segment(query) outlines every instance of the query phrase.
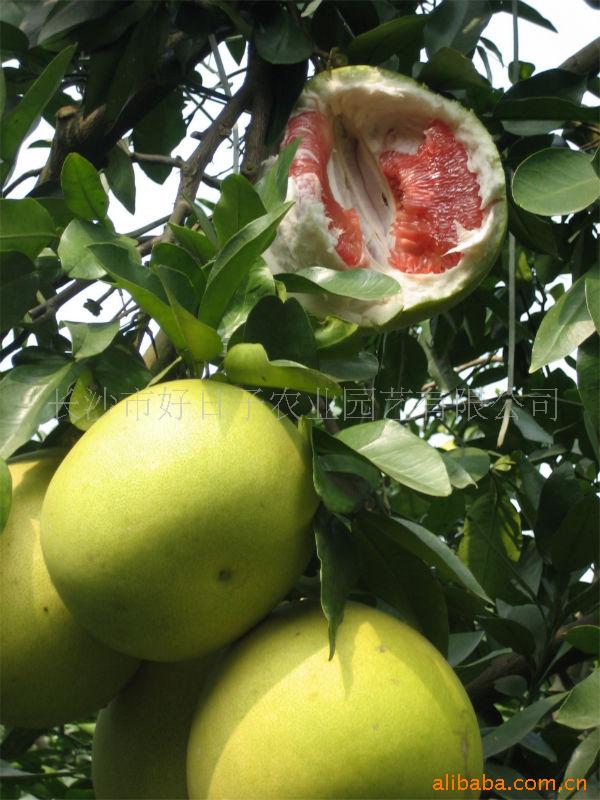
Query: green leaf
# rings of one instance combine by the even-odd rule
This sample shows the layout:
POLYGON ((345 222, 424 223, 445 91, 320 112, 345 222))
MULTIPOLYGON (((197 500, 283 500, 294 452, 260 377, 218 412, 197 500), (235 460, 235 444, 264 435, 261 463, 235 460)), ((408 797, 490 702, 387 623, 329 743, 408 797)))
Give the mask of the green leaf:
MULTIPOLYGON (((515 202, 527 211, 544 216, 563 215, 582 210, 595 201, 600 195, 600 183, 588 155, 580 151, 576 151, 565 148, 547 148, 531 155, 520 164, 514 174, 512 184, 512 191, 515 202)), ((530 104, 530 99, 522 101, 530 104)))
POLYGON ((102 402, 103 398, 100 389, 95 380, 91 369, 85 368, 77 379, 69 398, 68 409, 70 423, 82 431, 88 430, 107 410, 102 402))
POLYGON ((225 178, 221 185, 221 195, 213 213, 213 223, 220 247, 225 245, 229 239, 251 221, 265 214, 266 210, 258 193, 252 185, 243 175, 233 174, 225 178))
POLYGON ((218 254, 208 280, 206 290, 200 305, 200 318, 206 323, 216 328, 220 322, 227 307, 235 292, 249 272, 251 266, 271 242, 278 225, 293 203, 286 203, 261 217, 249 223, 230 239, 218 254))
POLYGON ((259 54, 265 61, 275 64, 293 64, 304 60, 310 57, 313 51, 313 43, 302 28, 288 11, 277 6, 261 21, 259 21, 254 34, 254 43, 259 54))
MULTIPOLYGON (((565 121, 577 121, 593 123, 597 119, 598 113, 598 107, 592 107, 579 104, 569 100, 553 97, 539 97, 533 98, 501 99, 494 109, 494 117, 504 123, 508 121, 507 129, 518 130, 521 135, 536 135, 551 128, 562 127, 565 121), (533 125, 526 126, 526 121, 533 121, 533 125), (547 124, 540 125, 538 121, 547 121, 547 124), (560 122, 556 124, 558 118, 560 122)), ((574 153, 581 152, 565 149, 560 152, 574 153)), ((549 148, 558 151, 560 148, 549 148)))
POLYGON ((489 473, 490 465, 490 456, 486 451, 473 447, 458 447, 446 452, 448 458, 457 462, 468 474, 473 482, 477 483, 489 473))
POLYGON ((330 661, 335 653, 335 641, 337 629, 343 620, 344 608, 347 597, 356 584, 360 571, 357 559, 356 545, 348 529, 337 518, 318 514, 315 520, 315 532, 317 552, 320 564, 321 606, 328 623, 330 649, 329 656, 330 661))
POLYGON ((587 495, 587 491, 583 489, 584 483, 576 478, 572 465, 568 462, 563 462, 554 470, 543 484, 539 496, 539 501, 534 529, 537 547, 544 556, 548 555, 553 537, 565 519, 571 508, 587 495))
POLYGON ((251 268, 247 279, 237 291, 229 305, 219 325, 218 331, 224 341, 228 341, 235 330, 245 322, 250 312, 261 298, 275 293, 275 281, 272 273, 260 257, 251 268))
POLYGON ((13 53, 23 53, 29 49, 29 44, 28 37, 16 26, 16 19, 14 24, 4 20, 0 20, 0 42, 3 52, 10 51, 13 53))
POLYGON ((597 336, 593 336, 579 346, 577 356, 577 385, 579 393, 597 438, 600 434, 600 364, 599 341, 597 336))
POLYGON ((33 83, 22 98, 2 121, 0 129, 0 156, 2 163, 0 167, 0 182, 4 182, 9 175, 22 142, 37 123, 44 109, 57 91, 69 63, 76 49, 76 45, 71 45, 55 56, 42 73, 33 83))
POLYGON ((89 359, 77 380, 69 398, 69 421, 81 430, 87 430, 111 407, 125 397, 142 390, 148 385, 152 377, 140 356, 117 339, 115 343, 98 355, 89 359))
POLYGON ((511 198, 508 205, 509 221, 509 229, 524 246, 539 253, 545 253, 556 257, 558 253, 557 242, 554 233, 555 226, 549 220, 545 220, 520 208, 513 203, 511 198))
MULTIPOLYGON (((518 17, 532 23, 545 28, 556 33, 557 31, 553 24, 539 13, 536 9, 530 6, 522 0, 517 0, 516 6, 518 17)), ((514 0, 494 0, 493 5, 494 12, 499 11, 503 11, 507 13, 512 14, 514 0)))
POLYGON ((376 377, 379 367, 379 363, 377 359, 373 354, 366 351, 361 351, 355 354, 341 355, 333 354, 328 357, 320 357, 320 368, 325 372, 341 382, 351 382, 362 383, 370 381, 376 377))
POLYGON ((411 62, 418 58, 420 48, 423 46, 423 30, 428 18, 424 15, 411 15, 407 14, 388 21, 355 37, 348 46, 347 53, 349 61, 354 64, 368 64, 379 65, 395 54, 404 60, 406 56, 411 57, 411 62))
POLYGON ((313 451, 313 478, 315 487, 325 506, 334 513, 347 514, 357 510, 380 484, 381 480, 380 472, 371 464, 357 454, 350 448, 324 431, 314 427, 312 431, 313 451))
POLYGON ((135 176, 133 164, 126 150, 118 144, 109 151, 107 158, 107 164, 105 168, 105 174, 111 190, 116 197, 130 214, 135 214, 136 202, 136 195, 135 176))
POLYGON ((262 344, 270 360, 287 359, 314 369, 319 369, 319 361, 313 332, 305 310, 295 298, 291 298, 284 303, 278 296, 271 295, 261 298, 248 315, 244 330, 243 342, 262 344))
MULTIPOLYGON (((491 602, 489 597, 473 575, 452 550, 442 539, 422 526, 410 520, 405 519, 393 520, 380 518, 378 524, 381 529, 405 549, 430 566, 435 567, 438 574, 443 579, 460 585, 470 592, 486 602, 491 602)), ((361 520, 370 518, 369 514, 365 512, 360 516, 361 520)))
POLYGON ((80 368, 78 364, 58 356, 48 356, 42 361, 15 367, 6 374, 0 382, 0 457, 7 458, 30 439, 37 431, 40 425, 57 415, 61 404, 69 388, 76 378, 80 368))
POLYGON ((164 6, 152 6, 145 3, 146 12, 136 25, 130 26, 125 39, 126 44, 120 54, 113 79, 105 91, 105 116, 108 124, 118 120, 132 96, 143 86, 149 82, 157 79, 157 64, 165 47, 168 34, 169 23, 168 14, 164 6))
POLYGON ((534 372, 544 366, 567 356, 573 351, 594 332, 595 328, 586 305, 585 290, 585 276, 581 276, 572 286, 549 310, 545 315, 538 329, 533 346, 530 373, 534 372))
POLYGON ((206 284, 205 272, 198 264, 194 257, 184 248, 177 245, 165 242, 160 242, 153 247, 150 262, 152 268, 159 266, 166 267, 185 276, 187 281, 183 281, 183 290, 178 290, 178 302, 190 311, 196 312, 200 298, 204 291, 206 284), (193 288, 193 292, 189 292, 188 281, 193 288))
POLYGON ((542 428, 531 414, 515 400, 511 410, 511 415, 516 426, 524 438, 537 443, 550 445, 554 443, 553 436, 542 428))
POLYGON ((22 320, 26 312, 37 304, 36 293, 39 287, 39 273, 35 268, 33 262, 21 253, 13 252, 3 253, 0 259, 0 327, 4 330, 12 327, 22 320))
POLYGON ((223 347, 220 337, 215 330, 199 320, 178 302, 170 286, 170 268, 158 266, 156 270, 163 285, 173 313, 173 318, 179 333, 173 341, 178 351, 199 376, 198 366, 203 367, 205 363, 221 354, 223 347))
POLYGON ((489 22, 492 12, 490 5, 486 0, 444 0, 432 13, 428 15, 424 33, 425 46, 430 59, 438 50, 444 47, 451 47, 463 53, 468 53, 474 49, 482 32, 489 22))
POLYGON ((565 638, 572 646, 585 653, 592 655, 597 658, 600 656, 600 626, 588 624, 586 625, 579 625, 569 630, 565 638))
MULTIPOLYGON (((586 81, 585 76, 561 69, 551 69, 539 73, 515 83, 504 95, 496 111, 501 115, 505 103, 514 100, 531 99, 533 111, 547 108, 551 102, 558 100, 569 101, 574 104, 579 104, 585 90, 586 81)), ((529 137, 549 132, 561 127, 566 118, 561 119, 559 114, 558 118, 537 120, 529 112, 532 119, 518 120, 504 120, 503 124, 506 130, 515 134, 529 137)), ((553 114, 560 106, 560 104, 552 106, 553 114)))
MULTIPOLYGON (((0 118, 1 120, 4 116, 6 101, 6 81, 4 76, 4 72, 0 67, 0 118)), ((3 27, 1 21, 0 26, 3 27)))
POLYGON ((422 631, 445 657, 447 651, 449 633, 447 611, 443 590, 430 569, 417 557, 400 547, 397 542, 386 536, 381 524, 386 518, 371 514, 368 519, 356 518, 353 525, 353 534, 359 550, 363 578, 371 591, 397 610, 404 621, 422 631))
POLYGON ((449 664, 454 667, 462 663, 479 645, 484 635, 484 631, 470 631, 466 632, 451 633, 449 638, 448 657, 449 664))
POLYGON ((600 503, 596 495, 590 492, 577 502, 573 502, 550 543, 550 559, 555 569, 560 572, 576 571, 592 564, 598 558, 598 543, 600 539, 600 503))
POLYGON ((94 254, 89 248, 89 244, 110 243, 130 243, 133 247, 133 240, 120 238, 113 232, 100 224, 87 222, 77 219, 73 219, 64 230, 58 246, 58 253, 63 268, 71 278, 79 278, 93 280, 104 276, 105 272, 94 254))
POLYGON ((7 465, 4 459, 0 459, 0 533, 3 532, 9 517, 12 500, 12 478, 7 465))
POLYGON ((287 187, 289 170, 300 141, 299 139, 295 139, 283 148, 280 152, 277 158, 264 175, 260 178, 255 187, 265 207, 268 211, 272 211, 285 201, 287 193, 287 187))
POLYGON ((204 210, 199 202, 195 200, 186 197, 186 198, 199 225, 202 231, 207 237, 216 250, 218 244, 217 235, 213 223, 204 210))
POLYGON ((565 701, 554 715, 555 721, 562 725, 579 730, 600 726, 600 669, 595 669, 589 676, 575 686, 569 693, 565 701))
POLYGON ((470 475, 460 464, 457 460, 451 458, 447 452, 440 451, 440 455, 446 467, 450 481, 453 487, 460 489, 466 488, 468 486, 476 486, 475 482, 470 475))
POLYGON ((185 291, 186 283, 188 287, 187 295, 191 294, 191 286, 187 278, 181 273, 171 269, 167 274, 164 267, 161 271, 162 278, 169 278, 169 295, 165 290, 159 277, 141 264, 137 253, 121 246, 110 244, 91 245, 92 250, 108 273, 114 278, 119 286, 129 292, 139 305, 154 318, 180 352, 202 354, 208 360, 220 353, 222 346, 216 331, 201 323, 182 306, 177 292, 185 291), (169 300, 176 300, 178 306, 175 311, 170 304, 169 300), (184 282, 175 288, 174 279, 184 282))
POLYGON ((336 437, 351 447, 392 478, 402 484, 425 494, 437 496, 449 495, 452 491, 446 468, 438 451, 398 422, 388 419, 356 425, 339 432, 336 437))
POLYGON ((394 279, 375 271, 364 268, 342 271, 319 267, 309 267, 294 273, 282 273, 277 275, 277 279, 284 283, 288 291, 296 293, 326 293, 334 295, 367 301, 379 301, 398 294, 401 290, 399 284, 394 279))
POLYGON ((583 778, 588 774, 593 766, 600 751, 600 728, 595 728, 588 733, 573 751, 564 772, 563 781, 563 786, 566 781, 570 781, 570 785, 574 785, 573 781, 583 778))
POLYGON ((327 356, 327 350, 334 348, 347 340, 358 331, 358 324, 351 323, 334 316, 328 316, 318 321, 314 333, 318 351, 325 351, 324 355, 327 356))
POLYGON ((270 361, 263 346, 259 344, 237 344, 228 351, 224 361, 224 366, 230 380, 236 383, 289 390, 301 391, 310 394, 328 396, 332 398, 342 396, 342 389, 332 378, 318 371, 307 368, 296 362, 285 360, 270 361))
POLYGON ((481 617, 479 622, 486 632, 502 646, 510 647, 513 650, 526 656, 532 656, 535 650, 535 639, 529 630, 515 620, 496 617, 481 617))
POLYGON ((169 227, 177 240, 189 253, 201 263, 204 264, 214 257, 217 249, 205 233, 187 227, 169 223, 169 227))
POLYGON ((63 322, 68 329, 71 334, 74 358, 77 361, 96 355, 105 350, 111 343, 119 331, 119 320, 115 320, 103 323, 63 322))
POLYGON ((514 568, 510 566, 519 560, 521 544, 521 530, 519 514, 506 495, 490 492, 479 497, 468 507, 463 536, 460 542, 458 552, 460 558, 469 568, 486 592, 492 597, 502 596, 514 574, 514 568))
POLYGON ((0 252, 15 251, 20 252, 32 259, 46 246, 52 242, 55 237, 55 225, 51 217, 44 207, 34 199, 0 199, 0 218, 2 222, 0 233, 0 252))
POLYGON ((65 159, 61 173, 61 183, 67 204, 72 211, 79 217, 85 220, 104 220, 108 209, 109 199, 102 185, 98 172, 90 162, 78 153, 72 152, 65 159))
POLYGON ((542 699, 517 712, 513 716, 490 733, 483 737, 484 756, 488 758, 506 750, 521 741, 529 732, 533 730, 542 718, 550 711, 567 695, 563 692, 542 699))
POLYGON ((589 270, 585 275, 585 285, 586 303, 591 317, 592 317, 597 332, 600 333, 600 269, 596 267, 589 270))
POLYGON ((467 684, 483 672, 488 666, 499 658, 507 655, 513 652, 508 648, 502 648, 491 652, 466 664, 462 664, 456 667, 456 671, 463 684, 467 684))
POLYGON ((478 73, 471 60, 456 50, 445 47, 439 50, 424 66, 418 75, 419 80, 438 91, 445 91, 455 89, 464 89, 486 87, 486 80, 478 73))
MULTIPOLYGON (((185 102, 181 92, 171 91, 162 101, 155 106, 134 127, 132 137, 135 152, 165 155, 169 156, 185 136, 187 128, 183 116, 183 111, 185 102)), ((143 161, 138 165, 151 180, 163 184, 173 169, 171 165, 151 163, 143 161)))

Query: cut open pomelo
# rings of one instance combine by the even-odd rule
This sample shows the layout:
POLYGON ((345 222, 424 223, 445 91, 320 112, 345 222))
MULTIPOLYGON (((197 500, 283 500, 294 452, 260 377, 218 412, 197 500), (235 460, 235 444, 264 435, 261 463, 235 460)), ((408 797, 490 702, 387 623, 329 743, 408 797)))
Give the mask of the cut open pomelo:
POLYGON ((493 263, 506 228, 505 181, 500 159, 491 137, 480 121, 460 104, 432 92, 407 77, 371 67, 344 67, 321 74, 309 82, 287 126, 283 144, 300 139, 290 171, 287 197, 296 203, 283 221, 267 258, 274 272, 295 272, 315 265, 338 270, 366 268, 385 273, 398 282, 398 294, 375 302, 313 294, 304 298, 305 305, 317 315, 333 314, 365 326, 392 328, 417 322, 455 303, 475 287, 493 263))

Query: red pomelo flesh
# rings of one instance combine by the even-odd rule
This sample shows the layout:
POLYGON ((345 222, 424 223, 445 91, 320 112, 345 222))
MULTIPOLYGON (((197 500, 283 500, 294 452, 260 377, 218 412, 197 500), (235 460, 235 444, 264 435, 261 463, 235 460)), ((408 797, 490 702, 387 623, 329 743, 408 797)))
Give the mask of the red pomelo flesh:
POLYGON ((431 123, 424 133, 424 140, 413 155, 388 150, 381 153, 379 160, 381 168, 392 190, 396 207, 396 217, 392 227, 395 243, 390 255, 391 265, 406 273, 441 273, 458 264, 461 257, 460 252, 446 253, 458 244, 457 221, 464 228, 470 230, 479 228, 484 220, 480 205, 479 185, 475 174, 468 170, 466 149, 455 139, 449 127, 438 120, 431 123))
MULTIPOLYGON (((345 209, 337 202, 332 193, 327 175, 327 166, 334 144, 333 133, 331 123, 324 115, 314 111, 308 111, 293 117, 288 124, 284 146, 299 137, 300 144, 290 170, 290 176, 296 179, 301 187, 303 177, 315 176, 318 181, 321 197, 329 222, 329 228, 337 231, 338 238, 336 248, 338 254, 349 268, 364 266, 362 231, 358 214, 355 209, 345 209)), ((306 187, 310 190, 310 182, 306 187)))
MULTIPOLYGON (((458 264, 462 256, 460 252, 447 253, 458 244, 457 222, 468 231, 482 226, 483 218, 477 176, 468 169, 467 152, 446 124, 438 120, 432 120, 423 132, 423 140, 413 154, 384 149, 379 157, 379 167, 389 186, 395 206, 395 218, 388 233, 391 243, 388 264, 402 272, 413 274, 442 273, 458 264)), ((331 122, 321 112, 307 111, 293 117, 288 124, 284 145, 299 137, 300 144, 290 170, 291 177, 295 179, 301 194, 317 192, 327 215, 329 229, 337 235, 336 251, 348 268, 368 266, 360 218, 355 208, 343 208, 332 193, 327 172, 327 166, 335 144, 331 122)))

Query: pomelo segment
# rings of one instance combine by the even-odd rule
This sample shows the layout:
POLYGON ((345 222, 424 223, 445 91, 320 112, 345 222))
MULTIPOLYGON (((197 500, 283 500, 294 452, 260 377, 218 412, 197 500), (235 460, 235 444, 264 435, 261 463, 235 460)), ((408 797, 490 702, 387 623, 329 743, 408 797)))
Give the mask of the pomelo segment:
POLYGON ((316 112, 306 112, 290 119, 284 145, 296 139, 300 139, 300 145, 290 169, 290 174, 302 188, 302 193, 306 195, 313 194, 323 202, 329 222, 329 228, 334 230, 337 238, 336 251, 348 267, 366 266, 363 250, 363 241, 359 218, 355 209, 344 209, 333 197, 327 174, 327 166, 334 143, 331 123, 324 115, 316 112))
POLYGON ((406 76, 367 66, 355 66, 323 72, 308 83, 289 122, 284 143, 300 138, 299 148, 289 173, 288 197, 296 203, 281 224, 276 238, 266 257, 273 272, 295 272, 314 265, 339 270, 366 268, 387 274, 398 282, 398 294, 376 302, 312 294, 300 296, 308 310, 319 316, 334 315, 362 326, 391 329, 418 322, 451 306, 473 289, 493 264, 505 232, 507 218, 504 174, 499 155, 489 134, 477 117, 458 103, 435 94, 406 76))
POLYGON ((406 154, 391 150, 383 151, 378 162, 392 190, 396 207, 396 217, 392 227, 394 243, 390 251, 390 263, 401 271, 409 273, 441 273, 457 265, 463 256, 458 252, 447 252, 458 244, 457 221, 466 231, 481 227, 483 216, 480 206, 479 186, 476 175, 468 169, 466 149, 454 137, 446 124, 436 119, 425 131, 425 138, 415 154, 406 154))

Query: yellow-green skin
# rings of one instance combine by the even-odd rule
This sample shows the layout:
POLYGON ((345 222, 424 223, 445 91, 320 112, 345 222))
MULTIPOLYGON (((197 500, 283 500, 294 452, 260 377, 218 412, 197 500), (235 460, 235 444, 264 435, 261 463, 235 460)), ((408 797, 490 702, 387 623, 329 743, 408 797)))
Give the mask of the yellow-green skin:
POLYGON ((99 714, 94 735, 92 758, 92 777, 97 800, 183 800, 187 798, 186 777, 186 753, 190 727, 198 697, 207 675, 214 663, 214 656, 176 663, 144 662, 134 677, 118 696, 99 714))
POLYGON ((480 778, 482 770, 482 748, 476 716, 463 687, 440 653, 414 629, 375 609, 350 602, 338 631, 334 659, 328 662, 327 626, 319 607, 304 603, 276 613, 241 641, 227 656, 216 682, 196 711, 188 749, 188 789, 191 800, 226 798, 230 800, 344 799, 393 798, 471 798, 474 793, 438 793, 432 789, 434 780, 448 773, 480 778))
POLYGON ((176 661, 198 657, 236 639, 258 621, 286 595, 306 565, 312 549, 310 522, 317 504, 308 445, 293 425, 278 420, 271 408, 243 389, 214 381, 182 380, 156 385, 117 404, 87 431, 65 458, 50 485, 42 513, 42 545, 49 572, 68 609, 99 639, 122 652, 153 661, 176 661))
POLYGON ((55 454, 43 458, 19 460, 9 464, 13 485, 13 500, 7 525, 0 538, 0 714, 3 725, 40 728, 84 717, 109 702, 138 667, 137 661, 110 650, 92 638, 73 618, 63 604, 52 584, 43 560, 39 538, 39 520, 43 499, 50 479, 60 460, 55 454))

